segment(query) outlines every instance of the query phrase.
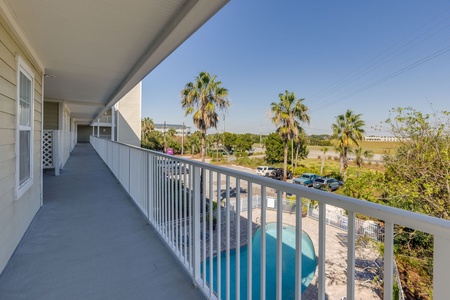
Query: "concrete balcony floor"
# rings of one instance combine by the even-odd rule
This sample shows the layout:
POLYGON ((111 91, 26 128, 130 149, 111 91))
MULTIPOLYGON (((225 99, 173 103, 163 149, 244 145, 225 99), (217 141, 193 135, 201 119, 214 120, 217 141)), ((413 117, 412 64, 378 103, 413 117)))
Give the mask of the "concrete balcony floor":
POLYGON ((38 212, 4 271, 0 276, 0 299, 200 299, 204 298, 200 291, 193 286, 192 280, 135 206, 119 183, 89 144, 77 144, 60 176, 56 177, 49 173, 44 176, 44 205, 38 212))

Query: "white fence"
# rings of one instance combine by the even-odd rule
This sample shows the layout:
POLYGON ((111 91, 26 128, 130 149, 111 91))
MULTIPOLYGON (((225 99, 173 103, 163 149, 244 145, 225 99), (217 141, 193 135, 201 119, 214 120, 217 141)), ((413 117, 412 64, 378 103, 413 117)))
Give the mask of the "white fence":
MULTIPOLYGON (((261 210, 257 216, 262 224, 266 224, 268 203, 276 212, 276 224, 277 236, 282 236, 283 216, 282 194, 286 192, 296 196, 295 214, 295 240, 296 258, 292 265, 295 269, 295 299, 301 299, 302 241, 302 198, 313 199, 318 202, 318 228, 317 270, 318 274, 317 285, 318 299, 327 299, 326 266, 327 220, 326 204, 338 207, 349 212, 346 220, 347 234, 347 256, 342 263, 347 265, 347 299, 355 299, 355 245, 358 225, 354 214, 359 213, 384 222, 384 274, 383 279, 384 299, 392 299, 394 279, 394 238, 394 224, 426 232, 434 236, 434 266, 433 299, 446 299, 450 293, 450 286, 447 282, 447 276, 450 265, 448 254, 450 247, 450 222, 444 220, 313 189, 220 167, 175 157, 102 139, 91 137, 91 143, 134 201, 158 232, 192 277, 194 282, 208 298, 240 299, 240 290, 244 290, 247 299, 252 299, 253 285, 259 285, 260 299, 266 299, 266 288, 269 283, 276 291, 276 299, 284 299, 282 267, 282 239, 276 239, 276 257, 266 257, 266 233, 262 229, 260 244, 252 244, 253 223, 232 217, 231 200, 235 198, 235 210, 240 212, 245 207, 253 207, 253 196, 258 190, 261 210), (247 287, 240 287, 241 266, 241 252, 236 250, 236 272, 230 265, 231 248, 241 248, 243 232, 248 235, 246 273, 247 287), (261 259, 259 266, 261 275, 259 282, 252 282, 252 247, 260 247, 261 259), (266 268, 268 259, 276 260, 276 281, 266 282, 266 268), (224 255, 216 255, 218 265, 206 264, 207 259, 223 251, 224 255), (241 205, 241 188, 245 190, 246 204, 241 205), (225 271, 221 270, 221 260, 225 260, 225 271), (276 200, 269 204, 268 195, 276 200), (221 213, 215 213, 215 207, 219 206, 221 213)), ((247 220, 254 220, 253 210, 247 210, 247 220)))
MULTIPOLYGON (((382 242, 384 239, 384 226, 378 222, 370 220, 361 220, 355 217, 355 234, 362 236, 366 236, 376 241, 382 242)), ((326 205, 326 216, 325 220, 326 224, 343 230, 348 232, 348 217, 345 211, 336 207, 330 205, 326 205)), ((251 201, 243 197, 240 201, 240 212, 244 212, 248 210, 248 204, 251 203, 252 208, 261 208, 261 195, 254 195, 251 201)), ((292 213, 296 213, 296 201, 292 200, 282 199, 282 203, 281 207, 283 212, 292 213)), ((319 211, 318 207, 314 208, 310 206, 310 201, 306 201, 306 203, 303 203, 303 208, 306 209, 307 216, 308 216, 319 221, 319 211)), ((275 198, 268 196, 266 202, 266 209, 277 209, 277 201, 275 198)), ((231 199, 230 203, 232 211, 236 211, 236 199, 231 199)))

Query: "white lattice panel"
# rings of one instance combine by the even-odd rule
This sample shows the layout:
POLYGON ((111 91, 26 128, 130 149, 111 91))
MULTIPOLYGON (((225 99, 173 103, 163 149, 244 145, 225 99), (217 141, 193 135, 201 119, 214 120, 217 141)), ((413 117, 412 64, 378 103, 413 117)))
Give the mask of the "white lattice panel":
POLYGON ((44 131, 43 138, 43 168, 53 168, 53 131, 44 131))

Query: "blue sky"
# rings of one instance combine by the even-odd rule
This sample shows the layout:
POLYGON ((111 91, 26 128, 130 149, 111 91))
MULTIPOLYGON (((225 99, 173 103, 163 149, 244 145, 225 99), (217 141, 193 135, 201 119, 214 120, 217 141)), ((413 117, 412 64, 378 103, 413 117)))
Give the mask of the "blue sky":
MULTIPOLYGON (((142 117, 150 117, 157 123, 185 123, 194 128, 191 116, 185 117, 180 105, 180 92, 187 82, 193 81, 200 71, 206 71, 216 76, 229 91, 231 105, 225 117, 225 131, 240 133, 269 133, 276 130, 269 118, 270 103, 279 101, 278 95, 286 90, 294 92, 298 98, 305 98, 305 104, 309 107, 311 123, 303 125, 308 134, 331 134, 331 126, 337 115, 342 114, 349 108, 361 114, 367 125, 366 134, 387 135, 386 126, 379 132, 372 129, 388 118, 390 109, 396 107, 412 107, 424 112, 435 110, 450 110, 450 1, 396 0, 303 1, 293 0, 274 1, 262 0, 232 0, 210 20, 145 78, 143 82, 142 117)), ((221 119, 217 132, 222 132, 224 123, 221 119)), ((217 129, 210 129, 207 133, 215 133, 217 129)))

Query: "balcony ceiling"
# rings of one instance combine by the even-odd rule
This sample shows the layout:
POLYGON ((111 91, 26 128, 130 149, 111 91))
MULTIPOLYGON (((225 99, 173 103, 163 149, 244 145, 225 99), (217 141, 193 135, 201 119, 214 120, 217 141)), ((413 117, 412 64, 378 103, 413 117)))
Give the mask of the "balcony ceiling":
POLYGON ((45 0, 0 0, 0 10, 7 11, 13 28, 25 41, 31 53, 36 54, 38 62, 45 69, 44 94, 46 99, 66 102, 74 119, 81 123, 88 123, 108 109, 140 81, 185 40, 228 2, 228 0, 134 0, 130 1, 116 0, 101 1, 45 0))

